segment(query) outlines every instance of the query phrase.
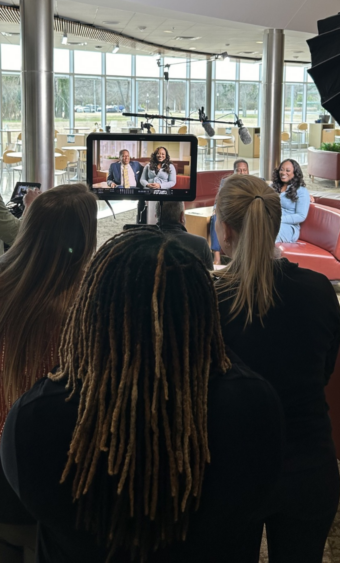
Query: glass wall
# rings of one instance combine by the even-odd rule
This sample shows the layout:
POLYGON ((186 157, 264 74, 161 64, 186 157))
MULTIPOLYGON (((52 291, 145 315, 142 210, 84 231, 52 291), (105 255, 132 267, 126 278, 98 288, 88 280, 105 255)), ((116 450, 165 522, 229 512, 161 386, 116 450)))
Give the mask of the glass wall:
MULTIPOLYGON (((196 60, 193 55, 187 59, 179 57, 161 57, 104 53, 77 50, 72 51, 65 47, 54 50, 55 90, 55 128, 64 134, 72 127, 88 132, 97 126, 111 125, 111 131, 119 131, 123 128, 140 123, 140 118, 122 116, 124 111, 133 113, 168 114, 170 118, 198 118, 198 108, 204 107, 207 114, 221 121, 232 121, 232 113, 238 114, 248 126, 260 125, 261 87, 262 64, 248 62, 196 60), (212 65, 212 107, 206 109, 207 65, 212 65)), ((314 122, 323 111, 317 89, 307 73, 306 67, 289 65, 285 67, 284 86, 284 108, 282 114, 283 128, 289 131, 292 123, 314 122)), ((0 129, 21 130, 21 91, 20 82, 21 52, 17 45, 1 44, 1 79, 0 84, 1 118, 0 129)), ((187 131, 197 134, 203 133, 200 123, 190 122, 187 131)), ((152 124, 156 131, 165 131, 165 124, 162 120, 154 119, 152 124)), ((7 133, 2 133, 2 150, 8 139, 7 133)), ((177 120, 176 125, 181 125, 183 121, 177 120)))

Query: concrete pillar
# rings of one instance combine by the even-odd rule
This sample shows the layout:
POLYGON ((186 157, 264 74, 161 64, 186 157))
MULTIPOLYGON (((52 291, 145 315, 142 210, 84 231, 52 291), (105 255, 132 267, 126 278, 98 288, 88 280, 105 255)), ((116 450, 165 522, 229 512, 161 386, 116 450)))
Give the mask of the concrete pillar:
POLYGON ((264 31, 263 54, 262 83, 262 101, 261 124, 260 157, 260 177, 264 177, 267 180, 271 180, 273 169, 279 165, 281 156, 281 118, 283 91, 284 48, 284 34, 283 30, 275 29, 269 29, 264 31))
POLYGON ((22 74, 22 103, 23 181, 40 182, 42 191, 44 191, 54 186, 54 87, 53 64, 53 39, 54 35, 53 22, 54 24, 53 13, 54 4, 53 0, 21 0, 20 4, 21 26, 22 74))

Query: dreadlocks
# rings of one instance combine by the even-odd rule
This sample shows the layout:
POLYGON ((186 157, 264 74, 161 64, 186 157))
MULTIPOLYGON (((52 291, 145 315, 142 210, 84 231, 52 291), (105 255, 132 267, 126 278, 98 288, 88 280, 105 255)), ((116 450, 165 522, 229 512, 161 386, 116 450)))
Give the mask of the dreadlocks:
POLYGON ((69 316, 60 347, 61 367, 54 379, 65 377, 72 396, 76 391, 80 380, 82 384, 78 416, 61 482, 71 474, 73 478, 73 498, 78 501, 78 523, 96 535, 100 543, 107 544, 109 562, 120 545, 143 561, 151 550, 186 536, 190 507, 198 509, 206 462, 210 461, 207 432, 207 399, 209 374, 223 372, 230 367, 221 337, 215 292, 209 273, 195 256, 153 229, 128 231, 111 239, 98 252, 87 270, 78 295, 69 316))

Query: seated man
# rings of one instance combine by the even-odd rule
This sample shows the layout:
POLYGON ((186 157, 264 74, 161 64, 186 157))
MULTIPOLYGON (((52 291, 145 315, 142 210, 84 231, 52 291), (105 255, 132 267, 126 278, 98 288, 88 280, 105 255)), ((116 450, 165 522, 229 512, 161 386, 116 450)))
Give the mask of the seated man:
POLYGON ((121 186, 127 189, 132 188, 141 187, 140 182, 141 174, 142 176, 143 166, 137 161, 131 161, 129 151, 123 148, 119 153, 119 161, 110 165, 109 174, 107 180, 108 186, 113 188, 117 186, 121 186))
POLYGON ((156 217, 162 231, 170 236, 174 236, 183 246, 200 258, 208 270, 213 270, 213 263, 211 254, 207 240, 200 236, 188 233, 185 227, 186 220, 184 210, 184 202, 163 202, 162 210, 161 212, 160 202, 156 202, 156 217))

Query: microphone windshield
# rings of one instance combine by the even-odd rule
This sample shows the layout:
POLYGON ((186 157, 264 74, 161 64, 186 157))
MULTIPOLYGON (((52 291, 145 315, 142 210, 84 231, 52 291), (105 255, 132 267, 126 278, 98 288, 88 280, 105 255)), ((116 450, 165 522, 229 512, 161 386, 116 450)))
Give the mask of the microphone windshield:
POLYGON ((202 121, 202 125, 207 134, 211 137, 213 137, 215 135, 215 131, 211 125, 210 122, 206 121, 202 121))
POLYGON ((252 142, 252 138, 247 128, 243 126, 242 125, 239 129, 239 135, 241 140, 243 144, 247 145, 251 143, 252 142))

